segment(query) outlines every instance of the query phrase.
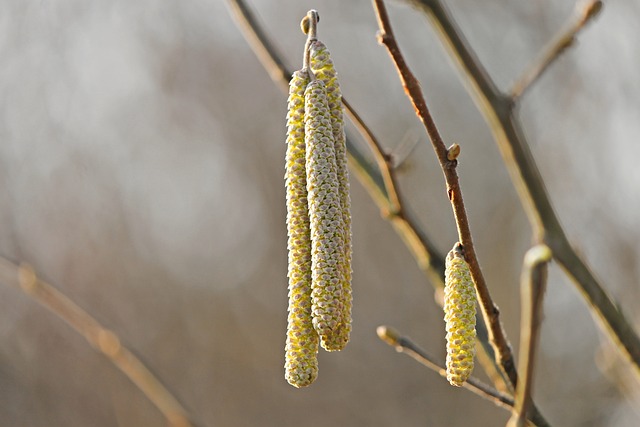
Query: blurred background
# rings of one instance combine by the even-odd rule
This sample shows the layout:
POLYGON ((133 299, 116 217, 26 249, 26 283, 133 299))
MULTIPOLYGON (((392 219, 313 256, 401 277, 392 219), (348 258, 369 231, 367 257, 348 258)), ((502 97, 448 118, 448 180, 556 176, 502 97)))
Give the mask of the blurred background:
MULTIPOLYGON (((182 402, 199 426, 413 426, 504 425, 510 414, 464 390, 451 387, 444 379, 379 341, 374 330, 379 324, 391 324, 438 358, 444 358, 444 323, 431 286, 404 245, 352 173, 354 268, 354 330, 351 344, 342 353, 319 353, 319 380, 306 390, 287 385, 283 373, 287 299, 284 170, 286 97, 270 79, 237 29, 223 0, 138 0, 29 2, 4 0, 0 5, 0 255, 15 262, 29 262, 37 272, 120 337, 182 402)), ((638 328, 639 280, 640 136, 640 32, 637 25, 640 5, 636 0, 607 1, 603 13, 524 97, 519 114, 558 214, 569 236, 638 328)), ((164 426, 164 417, 122 373, 66 324, 17 289, 0 282, 0 426, 164 426)), ((298 23, 309 8, 320 11, 319 37, 330 47, 340 75, 343 92, 391 153, 410 153, 399 169, 400 185, 411 209, 443 254, 457 238, 440 168, 384 49, 374 40, 377 28, 370 1, 251 0, 250 4, 293 70, 301 66, 304 39, 298 23)), ((445 140, 463 147, 458 169, 481 264, 514 349, 519 341, 519 270, 532 233, 486 124, 471 101, 427 19, 401 1, 387 4, 399 42, 422 87, 445 140)), ((573 284, 551 264, 534 396, 543 414, 555 426, 637 426, 640 422, 640 395, 624 362, 613 352, 573 284)), ((498 86, 506 90, 574 11, 574 1, 451 0, 446 3, 498 86)))

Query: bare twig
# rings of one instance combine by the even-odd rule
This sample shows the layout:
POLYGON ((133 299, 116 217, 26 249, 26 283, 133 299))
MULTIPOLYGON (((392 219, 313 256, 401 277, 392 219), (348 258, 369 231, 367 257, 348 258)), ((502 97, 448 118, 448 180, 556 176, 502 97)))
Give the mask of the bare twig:
POLYGON ((512 88, 509 92, 509 96, 514 102, 521 97, 528 88, 532 86, 558 57, 576 42, 577 35, 592 19, 596 17, 601 10, 603 5, 601 0, 591 0, 584 4, 579 4, 576 11, 578 16, 569 21, 564 30, 560 31, 552 41, 542 50, 542 54, 531 64, 527 70, 514 84, 512 88))
POLYGON ((472 278, 475 284, 484 320, 488 327, 489 339, 494 348, 498 362, 509 378, 513 387, 517 382, 517 375, 510 345, 506 337, 500 321, 499 310, 492 300, 478 262, 474 247, 467 216, 456 170, 457 160, 449 158, 449 151, 443 141, 427 106, 418 81, 408 67, 396 42, 384 4, 383 0, 373 0, 374 7, 379 26, 378 41, 386 47, 396 67, 404 88, 414 107, 416 113, 425 127, 441 166, 447 185, 447 190, 454 214, 458 230, 459 240, 465 248, 465 257, 469 265, 472 278))
POLYGON ((551 250, 545 245, 537 245, 530 249, 525 256, 521 280, 521 304, 522 308, 521 321, 519 370, 521 377, 516 389, 515 400, 512 416, 506 427, 525 427, 528 413, 532 403, 531 395, 533 384, 533 375, 535 367, 535 357, 542 318, 543 299, 546 286, 548 264, 552 256, 551 250))
POLYGON ((455 22, 441 0, 407 0, 421 10, 430 18, 450 56, 462 72, 464 82, 491 129, 513 183, 521 200, 522 205, 533 228, 535 242, 544 243, 551 248, 554 257, 574 282, 603 327, 616 345, 632 364, 637 377, 640 376, 640 339, 619 307, 607 293, 586 264, 577 254, 567 238, 556 215, 522 129, 513 100, 498 89, 472 50, 455 22))
MULTIPOLYGON (((436 372, 442 377, 446 379, 447 375, 444 363, 434 358, 412 341, 409 337, 403 336, 395 329, 387 326, 378 326, 377 333, 380 339, 389 345, 395 348, 398 352, 406 354, 426 367, 436 372)), ((462 387, 483 398, 492 402, 497 406, 508 410, 512 410, 514 405, 513 399, 509 396, 499 392, 489 385, 481 381, 474 377, 470 377, 463 383, 462 387)), ((531 415, 530 421, 537 426, 548 426, 548 423, 536 413, 531 415)))
POLYGON ((37 278, 36 274, 30 266, 24 265, 19 267, 6 259, 0 257, 0 281, 13 287, 21 289, 30 297, 48 309, 86 339, 92 347, 104 355, 139 388, 166 418, 169 426, 174 427, 189 427, 193 426, 188 416, 187 412, 177 400, 135 355, 124 346, 115 333, 103 327, 89 314, 51 285, 37 278))

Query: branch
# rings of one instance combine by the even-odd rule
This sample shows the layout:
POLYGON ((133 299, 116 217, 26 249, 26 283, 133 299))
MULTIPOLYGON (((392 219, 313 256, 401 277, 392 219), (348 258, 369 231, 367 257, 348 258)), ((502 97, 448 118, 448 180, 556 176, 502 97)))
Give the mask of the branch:
MULTIPOLYGON (((441 0, 407 0, 421 10, 430 18, 450 56, 459 68, 466 86, 491 129, 506 166, 534 232, 534 241, 544 243, 552 250, 554 258, 571 278, 588 303, 588 307, 594 312, 604 330, 608 332, 614 342, 633 365, 635 374, 640 377, 640 339, 619 307, 607 293, 583 260, 579 257, 567 238, 556 215, 520 124, 513 100, 510 96, 504 95, 494 84, 472 50, 441 0)), ((600 6, 595 6, 590 10, 596 10, 600 6)))
MULTIPOLYGON (((475 284, 482 314, 486 324, 488 325, 489 339, 494 348, 498 362, 510 380, 511 385, 515 387, 517 380, 517 375, 510 345, 504 333, 499 316, 499 310, 492 300, 480 268, 473 243, 472 237, 456 170, 457 160, 457 155, 450 154, 443 141, 427 106, 418 81, 408 67, 396 42, 384 4, 383 0, 373 0, 374 7, 379 25, 378 41, 386 47, 396 67, 403 86, 414 107, 416 114, 422 122, 428 134, 441 167, 447 184, 447 190, 452 207, 458 230, 459 240, 465 248, 465 257, 469 265, 472 278, 475 284)), ((452 149, 457 151, 459 147, 453 145, 452 149)))
POLYGON ((566 28, 558 33, 554 39, 544 48, 542 54, 530 65, 528 69, 514 84, 509 93, 510 98, 515 102, 523 95, 526 90, 534 84, 549 67, 553 63, 570 47, 574 45, 577 39, 577 34, 593 19, 597 16, 602 9, 603 5, 602 1, 598 0, 590 0, 588 3, 579 5, 576 10, 578 17, 570 20, 565 26, 566 28))
POLYGON ((104 355, 137 386, 165 417, 170 427, 189 427, 193 425, 189 420, 187 412, 176 399, 135 355, 125 347, 115 333, 103 327, 98 321, 51 285, 37 278, 33 269, 25 264, 19 267, 6 259, 0 257, 0 281, 11 286, 22 290, 30 297, 48 309, 86 339, 92 347, 104 355))
POLYGON ((548 264, 552 256, 551 250, 545 245, 536 245, 526 253, 521 280, 521 302, 522 306, 519 371, 523 375, 516 388, 515 401, 512 416, 506 427, 525 427, 527 415, 532 404, 531 394, 532 390, 535 365, 535 355, 539 338, 540 328, 542 321, 542 315, 543 299, 546 286, 548 264))
MULTIPOLYGON (((442 377, 446 379, 446 368, 444 364, 428 354, 411 340, 409 337, 403 336, 396 330, 387 326, 379 326, 377 329, 378 336, 382 341, 395 348, 397 352, 406 354, 426 367, 436 372, 442 377)), ((514 405, 513 399, 474 377, 470 377, 463 383, 462 387, 487 400, 504 409, 512 410, 514 405)), ((548 423, 537 413, 531 415, 530 421, 537 426, 548 426, 548 423)))

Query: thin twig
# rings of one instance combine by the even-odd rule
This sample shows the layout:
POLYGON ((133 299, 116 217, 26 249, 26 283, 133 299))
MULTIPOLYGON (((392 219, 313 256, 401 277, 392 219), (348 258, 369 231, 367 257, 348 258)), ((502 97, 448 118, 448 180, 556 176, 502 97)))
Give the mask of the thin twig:
POLYGON ((569 21, 564 30, 560 31, 548 45, 542 49, 542 53, 529 67, 525 73, 513 84, 512 88, 508 93, 514 103, 524 94, 526 90, 534 84, 549 67, 553 63, 570 47, 576 42, 577 34, 601 11, 603 4, 601 0, 590 0, 588 3, 579 5, 576 11, 578 16, 569 21))
POLYGON ((480 304, 482 314, 489 331, 489 340, 493 346, 500 365, 509 378, 513 387, 517 382, 517 376, 510 344, 506 337, 500 321, 499 312, 490 295, 477 258, 456 170, 457 161, 448 157, 449 152, 443 141, 427 106, 418 81, 408 67, 396 42, 383 0, 373 0, 374 7, 379 26, 378 41, 386 47, 396 67, 404 88, 414 107, 416 113, 425 127, 441 166, 447 185, 447 190, 454 214, 458 230, 459 240, 465 248, 465 258, 469 264, 471 275, 475 285, 480 304))
POLYGON ((572 280, 588 303, 588 307, 595 313, 601 326, 608 334, 619 349, 633 365, 636 376, 640 379, 640 339, 618 305, 612 299, 586 264, 579 256, 568 240, 553 208, 551 202, 521 126, 513 100, 497 88, 463 36, 461 31, 443 4, 441 0, 407 0, 425 13, 432 22, 449 54, 461 71, 466 86, 490 127, 526 214, 532 226, 535 242, 544 243, 551 248, 554 257, 572 280))
POLYGON ((530 249, 525 256, 521 280, 521 304, 522 308, 521 319, 519 372, 521 373, 521 378, 516 388, 515 403, 512 416, 506 427, 525 427, 527 416, 532 404, 533 377, 535 366, 535 355, 538 343, 542 317, 543 298, 546 286, 548 263, 552 257, 551 250, 545 245, 537 245, 530 249))
MULTIPOLYGON (((444 258, 435 247, 431 240, 413 217, 403 200, 400 193, 391 159, 373 133, 351 105, 343 96, 342 101, 347 115, 367 144, 375 159, 377 168, 369 164, 364 153, 353 142, 351 138, 347 137, 347 146, 350 167, 379 208, 382 214, 390 223, 412 253, 419 267, 428 278, 436 291, 444 288, 444 258)), ((288 83, 291 71, 286 68, 281 57, 243 0, 228 0, 232 15, 265 69, 284 92, 288 93, 288 83)), ((489 360, 494 366, 485 366, 485 370, 492 372, 498 370, 502 373, 502 369, 496 365, 493 348, 488 340, 488 331, 483 319, 479 319, 476 326, 478 337, 487 356, 483 361, 489 360)))
MULTIPOLYGON (((438 360, 430 355, 416 344, 409 337, 403 336, 395 329, 387 326, 379 326, 377 329, 377 334, 382 341, 395 348, 397 352, 406 354, 426 367, 436 372, 442 377, 446 379, 447 375, 445 366, 443 362, 438 360)), ((513 410, 514 402, 511 397, 502 393, 485 383, 474 377, 470 377, 463 383, 462 387, 487 400, 493 403, 497 406, 509 410, 513 410)), ((536 426, 548 426, 547 422, 537 414, 533 414, 529 420, 536 426)))
POLYGON ((48 309, 86 339, 92 347, 104 355, 137 386, 165 417, 170 427, 189 427, 193 426, 186 411, 173 395, 168 390, 134 354, 125 347, 115 333, 103 327, 88 313, 51 285, 37 278, 33 269, 26 265, 18 266, 3 258, 0 258, 0 281, 11 286, 22 290, 30 297, 48 309))

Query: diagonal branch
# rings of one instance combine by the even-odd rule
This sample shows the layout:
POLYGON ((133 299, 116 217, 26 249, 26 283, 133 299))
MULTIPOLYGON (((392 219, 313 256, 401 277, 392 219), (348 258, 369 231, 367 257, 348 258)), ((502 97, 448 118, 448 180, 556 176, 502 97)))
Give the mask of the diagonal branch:
POLYGON ((548 264, 552 256, 551 250, 545 245, 536 245, 526 253, 524 263, 521 280, 521 297, 522 305, 519 372, 523 375, 517 386, 513 414, 506 427, 525 427, 527 416, 532 405, 532 399, 531 394, 533 386, 533 376, 535 365, 534 361, 539 338, 542 316, 543 299, 546 286, 548 264))
POLYGON ((134 383, 165 417, 170 427, 189 427, 193 426, 186 411, 178 401, 137 357, 122 344, 115 333, 103 327, 89 314, 51 285, 39 279, 31 267, 24 265, 19 267, 6 259, 0 257, 0 282, 22 290, 30 297, 48 309, 86 339, 90 345, 105 356, 124 374, 134 383))
POLYGON ((495 85, 465 39, 460 30, 441 0, 407 0, 427 15, 436 29, 448 53, 460 70, 466 86, 491 129, 506 166, 534 232, 534 241, 546 243, 552 251, 555 260, 561 265, 588 303, 588 307, 596 314, 600 324, 607 332, 619 349, 633 364, 636 375, 640 377, 640 338, 624 315, 620 308, 606 292, 599 281, 580 257, 567 238, 555 213, 541 176, 531 153, 517 114, 516 105, 511 97, 502 93, 495 85))
POLYGON ((577 39, 577 34, 592 20, 597 16, 602 9, 603 5, 602 1, 598 0, 591 0, 589 3, 579 6, 576 11, 578 16, 565 25, 566 29, 560 31, 548 45, 543 50, 541 55, 530 65, 528 69, 514 84, 512 88, 509 92, 509 96, 514 102, 522 96, 526 90, 534 84, 549 67, 552 64, 570 47, 574 45, 577 39))
MULTIPOLYGON (((387 326, 378 326, 377 333, 380 339, 400 352, 406 354, 426 367, 438 373, 441 377, 446 378, 446 368, 442 362, 437 360, 426 352, 412 341, 409 337, 403 336, 396 330, 387 326)), ((487 400, 492 402, 497 406, 509 410, 513 410, 514 402, 512 398, 498 391, 474 377, 470 377, 463 383, 462 387, 487 400)), ((529 419, 534 425, 540 427, 549 425, 544 418, 542 418, 538 412, 531 414, 529 419)))
POLYGON ((510 344, 506 337, 500 321, 499 312, 490 295, 476 255, 456 169, 457 161, 454 156, 449 157, 449 152, 443 141, 427 106, 418 81, 408 67, 396 42, 384 4, 383 0, 373 0, 374 7, 379 25, 378 41, 386 47, 396 67, 404 88, 414 107, 416 113, 423 124, 430 139, 446 180, 448 194, 452 207, 458 230, 459 240, 465 248, 465 257, 469 265, 472 278, 475 284, 482 314, 489 331, 489 340, 493 346, 499 364, 508 377, 512 386, 517 384, 517 376, 510 344))

